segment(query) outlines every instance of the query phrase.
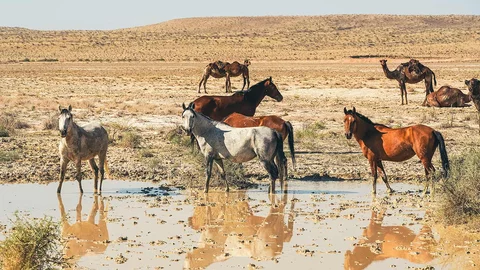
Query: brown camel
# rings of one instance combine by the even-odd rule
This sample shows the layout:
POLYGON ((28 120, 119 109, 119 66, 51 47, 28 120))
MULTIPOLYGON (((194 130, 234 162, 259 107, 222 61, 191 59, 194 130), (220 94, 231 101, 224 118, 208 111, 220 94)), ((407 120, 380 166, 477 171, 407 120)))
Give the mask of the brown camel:
MULTIPOLYGON (((406 87, 405 85, 406 83, 413 84, 417 83, 425 79, 426 96, 434 91, 432 83, 432 78, 435 85, 436 85, 436 80, 434 72, 427 67, 421 64, 418 60, 412 59, 409 62, 400 64, 395 70, 391 71, 388 68, 386 62, 388 61, 384 59, 380 60, 383 70, 385 74, 388 79, 396 79, 399 83, 402 99, 402 106, 404 103, 403 97, 405 94, 405 104, 408 104, 406 87)), ((422 105, 425 106, 427 98, 426 97, 422 105)))
POLYGON ((200 89, 203 82, 204 91, 206 94, 206 83, 209 77, 220 78, 226 77, 226 81, 225 85, 226 89, 226 92, 231 92, 231 86, 230 77, 236 77, 242 75, 243 77, 243 85, 242 90, 244 90, 246 83, 248 90, 250 82, 249 79, 249 72, 248 67, 251 63, 247 58, 242 65, 239 62, 235 61, 233 63, 218 61, 208 64, 205 68, 203 76, 199 84, 198 93, 200 93, 200 89))
POLYGON ((470 97, 471 95, 471 101, 472 99, 475 106, 479 113, 480 113, 480 81, 477 79, 472 78, 471 80, 466 80, 465 83, 468 87, 470 97))
POLYGON ((456 88, 453 88, 449 86, 443 86, 434 92, 429 94, 427 97, 427 101, 426 105, 433 107, 463 107, 470 106, 469 104, 465 104, 472 100, 471 95, 465 94, 460 90, 456 88))

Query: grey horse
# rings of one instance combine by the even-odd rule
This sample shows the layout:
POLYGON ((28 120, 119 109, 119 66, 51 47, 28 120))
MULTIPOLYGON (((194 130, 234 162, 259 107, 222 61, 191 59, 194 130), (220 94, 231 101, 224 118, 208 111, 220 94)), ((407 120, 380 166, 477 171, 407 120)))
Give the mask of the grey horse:
POLYGON ((82 178, 81 173, 81 161, 88 160, 91 168, 95 175, 94 184, 94 193, 100 193, 102 189, 102 183, 105 177, 105 169, 108 170, 106 159, 108 144, 108 135, 106 130, 98 123, 94 123, 81 127, 76 124, 73 120, 72 109, 71 104, 67 109, 59 107, 60 114, 59 117, 59 129, 61 136, 59 147, 61 171, 60 172, 60 182, 57 189, 57 193, 61 192, 62 185, 64 180, 66 168, 70 161, 74 162, 76 167, 76 179, 79 184, 80 192, 83 193, 83 189, 81 183, 82 178), (101 175, 100 182, 100 188, 98 191, 98 171, 101 175), (93 157, 98 156, 99 162, 99 168, 93 157))
POLYGON ((194 110, 195 105, 192 103, 187 107, 182 104, 184 110, 182 115, 183 127, 187 132, 194 135, 198 142, 199 147, 206 160, 206 175, 205 192, 208 193, 210 177, 213 163, 215 162, 220 171, 222 179, 225 180, 227 193, 229 190, 228 182, 226 178, 222 160, 227 159, 236 163, 241 163, 249 161, 256 157, 258 157, 270 176, 270 184, 269 193, 275 193, 275 182, 278 177, 280 179, 281 189, 284 190, 285 166, 286 159, 283 150, 283 142, 281 134, 274 130, 267 127, 234 128, 221 122, 215 121, 194 110))

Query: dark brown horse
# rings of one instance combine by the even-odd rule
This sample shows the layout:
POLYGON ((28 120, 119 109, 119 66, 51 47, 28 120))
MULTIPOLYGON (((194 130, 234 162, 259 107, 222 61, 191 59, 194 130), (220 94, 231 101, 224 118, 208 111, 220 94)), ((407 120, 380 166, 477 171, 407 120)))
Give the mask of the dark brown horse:
POLYGON ((266 95, 279 102, 283 100, 283 97, 270 77, 256 84, 247 90, 237 92, 230 96, 202 96, 193 101, 195 110, 195 111, 200 112, 214 120, 219 121, 223 120, 227 116, 235 112, 248 116, 254 116, 257 107, 266 95))
POLYGON ((273 129, 277 131, 282 135, 282 139, 285 140, 288 134, 289 140, 288 138, 289 147, 291 155, 293 167, 295 168, 294 139, 293 127, 290 122, 286 121, 279 117, 274 115, 255 117, 246 116, 242 114, 238 113, 232 113, 223 120, 223 122, 233 127, 248 127, 265 126, 273 129))
MULTIPOLYGON (((429 176, 435 169, 432 164, 431 160, 437 147, 440 147, 440 152, 444 178, 449 170, 449 163, 444 141, 442 134, 427 126, 421 125, 416 125, 403 128, 393 129, 381 124, 376 124, 366 117, 357 112, 353 106, 353 110, 348 110, 344 107, 344 126, 346 138, 351 139, 353 135, 359 144, 365 157, 368 159, 373 177, 373 182, 372 193, 376 195, 376 181, 379 173, 387 187, 389 193, 393 192, 387 181, 387 176, 383 167, 382 160, 399 162, 407 160, 417 155, 421 161, 425 169, 427 180, 425 183, 424 195, 427 191, 428 187, 428 181, 433 179, 429 176)), ((432 182, 432 193, 433 191, 433 180, 432 182)))

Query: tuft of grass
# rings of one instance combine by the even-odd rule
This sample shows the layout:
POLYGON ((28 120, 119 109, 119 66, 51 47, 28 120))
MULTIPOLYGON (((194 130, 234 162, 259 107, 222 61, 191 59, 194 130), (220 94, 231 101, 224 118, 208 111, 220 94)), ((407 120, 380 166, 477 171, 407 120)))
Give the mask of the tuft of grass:
POLYGON ((55 114, 50 114, 47 119, 44 120, 42 124, 43 129, 46 130, 58 130, 58 116, 55 112, 55 114))
POLYGON ((68 259, 63 256, 64 242, 61 235, 59 223, 53 222, 52 218, 46 217, 39 219, 28 219, 21 217, 16 213, 11 229, 4 241, 0 243, 0 269, 51 269, 59 267, 70 267, 68 259))
POLYGON ((18 152, 16 151, 1 151, 0 149, 0 162, 9 162, 14 161, 20 158, 20 156, 18 152))
POLYGON ((176 126, 178 127, 174 128, 167 132, 166 137, 167 139, 173 143, 182 146, 186 146, 184 147, 190 146, 190 137, 186 135, 183 131, 180 126, 176 126))
POLYGON ((449 224, 454 224, 465 223, 475 217, 479 218, 480 212, 480 197, 477 195, 480 194, 480 181, 478 181, 480 158, 480 150, 475 149, 462 154, 463 155, 453 157, 450 161, 450 170, 448 178, 441 182, 441 196, 439 216, 444 223, 449 224))
POLYGON ((15 118, 16 118, 14 114, 6 112, 0 115, 0 137, 7 137, 14 133, 15 131, 16 124, 17 122, 15 118))
POLYGON ((295 135, 299 140, 306 139, 313 139, 318 135, 320 131, 325 129, 325 123, 323 122, 313 122, 305 127, 304 129, 297 131, 295 135))
POLYGON ((133 131, 128 131, 123 133, 120 137, 118 144, 119 145, 126 148, 136 148, 140 147, 141 141, 141 137, 139 134, 132 130, 133 131))
POLYGON ((6 128, 2 126, 0 126, 0 137, 9 137, 10 135, 10 134, 6 128))

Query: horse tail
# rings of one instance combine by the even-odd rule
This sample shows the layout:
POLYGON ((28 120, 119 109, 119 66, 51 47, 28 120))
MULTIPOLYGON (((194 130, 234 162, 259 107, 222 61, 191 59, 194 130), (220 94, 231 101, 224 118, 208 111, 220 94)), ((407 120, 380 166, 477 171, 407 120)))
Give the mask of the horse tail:
POLYGON ((433 131, 433 133, 435 136, 436 140, 438 143, 441 157, 443 172, 443 176, 445 179, 448 175, 449 170, 450 170, 448 157, 446 149, 445 144, 443 137, 441 133, 437 131, 433 131))
POLYGON ((292 124, 288 121, 287 120, 284 124, 287 130, 288 134, 288 140, 289 148, 291 156, 293 167, 295 171, 296 168, 296 164, 294 146, 294 135, 293 128, 292 124))
POLYGON ((283 147, 283 138, 281 134, 277 131, 274 130, 275 136, 277 141, 276 150, 276 155, 278 159, 279 164, 277 164, 278 170, 283 170, 285 175, 283 176, 285 177, 287 176, 286 161, 285 152, 284 154, 283 147))
POLYGON ((106 178, 111 179, 110 176, 110 170, 109 170, 107 158, 105 157, 104 165, 104 169, 106 173, 107 178, 106 176, 106 178))

